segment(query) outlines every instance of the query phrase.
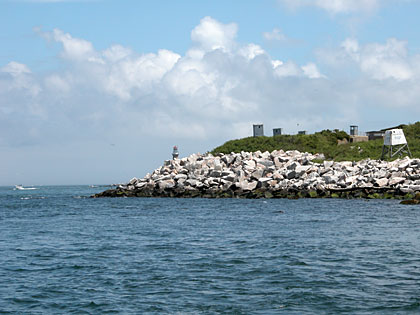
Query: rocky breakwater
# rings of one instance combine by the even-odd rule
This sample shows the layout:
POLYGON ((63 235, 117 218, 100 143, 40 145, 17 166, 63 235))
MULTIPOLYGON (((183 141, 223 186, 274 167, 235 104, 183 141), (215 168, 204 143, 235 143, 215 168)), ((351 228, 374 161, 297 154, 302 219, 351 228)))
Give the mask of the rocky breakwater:
POLYGON ((390 162, 374 160, 365 160, 357 162, 343 162, 325 161, 323 155, 280 150, 271 152, 247 152, 213 155, 194 154, 186 158, 165 161, 163 165, 150 174, 141 179, 133 178, 128 183, 92 196, 95 197, 190 197, 223 198, 297 198, 305 197, 314 198, 323 197, 340 198, 397 198, 404 199, 413 198, 416 192, 420 192, 420 159, 411 159, 407 158, 390 162))

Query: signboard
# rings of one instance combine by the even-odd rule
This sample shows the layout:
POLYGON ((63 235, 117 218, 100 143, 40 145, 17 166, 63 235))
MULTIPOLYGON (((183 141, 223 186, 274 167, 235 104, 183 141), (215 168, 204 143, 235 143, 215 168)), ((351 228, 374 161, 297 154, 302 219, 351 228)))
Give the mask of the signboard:
POLYGON ((407 142, 404 134, 402 129, 392 129, 386 131, 384 137, 384 145, 392 146, 396 145, 407 144, 407 142))

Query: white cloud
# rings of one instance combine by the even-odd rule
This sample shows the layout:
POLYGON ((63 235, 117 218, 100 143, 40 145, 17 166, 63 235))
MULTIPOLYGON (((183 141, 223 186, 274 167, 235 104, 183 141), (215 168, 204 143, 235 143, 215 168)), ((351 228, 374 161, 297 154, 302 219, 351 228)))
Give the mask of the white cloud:
POLYGON ((191 39, 206 51, 209 51, 217 49, 221 49, 225 51, 230 51, 235 44, 236 35, 238 28, 235 23, 223 24, 214 19, 210 17, 206 17, 201 20, 199 25, 192 30, 191 35, 191 39))
POLYGON ((265 54, 265 52, 259 45, 253 44, 249 44, 239 49, 239 54, 250 60, 254 59, 256 56, 260 55, 265 54))
POLYGON ((304 73, 307 77, 312 79, 325 78, 325 76, 321 74, 316 64, 311 62, 301 67, 304 73))
POLYGON ((359 44, 357 40, 350 38, 349 38, 342 42, 341 46, 348 55, 349 56, 356 61, 359 61, 359 44))
POLYGON ((407 80, 412 78, 414 74, 411 69, 410 63, 407 57, 407 53, 406 42, 395 40, 397 39, 388 39, 384 45, 373 43, 375 44, 369 44, 363 47, 358 59, 362 70, 370 75, 374 78, 380 80, 392 78, 398 80, 407 80))
POLYGON ((27 93, 32 97, 36 97, 41 90, 41 88, 38 83, 34 81, 31 70, 24 64, 19 63, 14 61, 12 61, 5 65, 4 67, 0 68, 0 72, 10 75, 11 79, 6 81, 0 89, 4 89, 10 91, 23 91, 27 93))
POLYGON ((282 33, 280 29, 276 28, 275 28, 270 32, 264 32, 263 35, 264 39, 268 40, 269 41, 283 41, 287 40, 287 37, 282 33))
MULTIPOLYGON (((115 45, 101 51, 94 48, 93 43, 57 29, 50 32, 35 28, 38 34, 49 41, 59 43, 62 48, 60 54, 65 70, 43 75, 33 75, 25 65, 12 63, 3 67, 7 72, 20 73, 27 77, 26 90, 38 86, 38 96, 27 105, 34 109, 27 112, 25 120, 30 121, 32 116, 51 118, 60 125, 62 132, 53 132, 55 136, 77 126, 81 130, 96 128, 105 132, 125 126, 134 132, 156 137, 169 134, 174 137, 181 137, 202 139, 226 134, 223 130, 226 125, 238 125, 255 117, 263 117, 269 108, 291 90, 285 79, 294 77, 301 81, 318 79, 321 75, 316 65, 302 67, 291 61, 273 60, 262 47, 253 43, 240 44, 236 40, 238 28, 235 23, 225 24, 206 16, 191 32, 192 47, 182 56, 169 50, 162 49, 155 53, 140 54, 127 47, 115 45)), ((31 126, 38 131, 27 135, 27 139, 43 134, 52 123, 45 120, 42 125, 31 126)), ((24 102, 21 95, 16 94, 13 102, 24 102)), ((6 90, 0 88, 0 94, 6 98, 10 97, 1 92, 6 90)))
POLYGON ((2 67, 0 73, 0 122, 3 144, 35 142, 51 137, 58 142, 64 139, 82 139, 88 134, 97 134, 97 137, 125 139, 136 142, 141 135, 156 143, 172 139, 195 139, 210 149, 213 142, 250 134, 252 121, 264 121, 268 135, 271 127, 283 127, 285 132, 296 132, 297 127, 311 131, 338 127, 365 119, 361 118, 371 110, 385 107, 389 109, 403 107, 412 114, 418 113, 417 102, 420 97, 420 56, 409 56, 407 43, 393 39, 381 44, 375 43, 361 44, 355 39, 347 39, 337 48, 322 51, 323 65, 310 62, 299 64, 292 60, 280 60, 273 58, 260 46, 253 43, 239 43, 236 39, 238 28, 235 24, 224 24, 206 16, 191 33, 191 48, 183 55, 163 49, 153 53, 139 53, 121 45, 114 45, 103 50, 97 50, 92 43, 56 29, 50 32, 38 31, 43 38, 61 44, 62 69, 45 74, 34 73, 24 64, 12 62, 2 67), (350 79, 343 74, 349 68, 357 72, 350 79))
POLYGON ((71 84, 67 81, 68 79, 60 77, 58 74, 52 74, 54 75, 47 76, 44 81, 45 86, 50 90, 57 92, 55 93, 60 92, 65 93, 69 92, 71 88, 71 84))
POLYGON ((317 7, 321 9, 325 10, 332 14, 344 13, 355 12, 368 12, 373 10, 378 7, 383 0, 278 0, 282 3, 286 5, 291 8, 295 9, 306 6, 313 7, 317 7))
POLYGON ((15 77, 20 75, 23 74, 27 74, 31 73, 30 69, 25 65, 14 61, 12 61, 5 65, 4 67, 0 68, 0 71, 3 72, 8 73, 15 77))
POLYGON ((73 149, 62 153, 61 159, 91 152, 93 169, 99 160, 105 161, 100 173, 107 173, 111 164, 127 168, 127 177, 133 176, 132 169, 141 174, 160 164, 161 160, 170 157, 171 145, 180 144, 182 154, 209 150, 227 140, 251 135, 253 122, 263 122, 267 136, 271 134, 271 128, 282 128, 287 134, 302 130, 314 131, 323 129, 346 128, 351 124, 358 124, 361 130, 374 129, 411 121, 420 114, 420 55, 410 54, 408 43, 393 38, 381 43, 362 43, 353 38, 344 40, 338 47, 330 47, 319 52, 316 62, 299 63, 293 60, 279 60, 270 56, 263 47, 252 43, 241 43, 236 40, 238 28, 235 24, 224 24, 207 16, 191 33, 191 48, 183 55, 164 49, 148 53, 141 53, 120 45, 114 45, 103 50, 95 49, 93 43, 56 29, 50 32, 38 31, 42 37, 60 45, 59 68, 42 74, 15 60, 0 66, 0 146, 10 148, 19 146, 55 144, 57 148, 47 152, 59 152, 64 144, 73 149), (372 116, 380 122, 372 125, 372 116), (125 163, 114 163, 121 158, 125 163))
POLYGON ((302 73, 302 69, 296 64, 292 61, 289 61, 285 63, 277 61, 273 61, 274 65, 273 64, 275 75, 279 77, 291 77, 300 76, 304 73, 302 73))
POLYGON ((367 78, 378 80, 384 80, 393 79, 399 81, 403 81, 411 79, 420 74, 417 67, 419 65, 417 56, 408 56, 407 42, 398 40, 394 38, 390 38, 384 43, 369 43, 361 46, 356 39, 348 38, 342 42, 340 48, 335 50, 327 49, 320 50, 318 54, 323 61, 330 65, 339 69, 346 65, 354 71, 357 69, 363 73, 367 78))
POLYGON ((107 49, 103 52, 103 56, 107 59, 112 62, 115 62, 123 59, 133 54, 133 52, 128 48, 124 47, 120 45, 114 45, 107 49))
POLYGON ((61 43, 63 48, 61 55, 63 58, 72 60, 95 61, 101 62, 96 55, 96 53, 92 43, 86 40, 72 37, 69 33, 65 33, 59 29, 55 29, 51 32, 44 32, 40 27, 33 29, 43 37, 49 41, 53 41, 61 43))

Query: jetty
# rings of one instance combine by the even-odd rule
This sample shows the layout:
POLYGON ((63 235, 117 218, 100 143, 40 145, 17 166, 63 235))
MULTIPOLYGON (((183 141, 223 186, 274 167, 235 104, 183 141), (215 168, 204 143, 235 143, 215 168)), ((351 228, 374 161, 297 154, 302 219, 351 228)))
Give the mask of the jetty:
POLYGON ((325 160, 324 154, 314 154, 291 151, 276 150, 272 152, 245 152, 225 154, 193 154, 187 157, 165 161, 162 166, 142 178, 133 178, 127 183, 94 195, 93 198, 104 197, 168 197, 191 198, 195 197, 210 198, 368 198, 386 198, 409 199, 414 197, 420 190, 420 159, 405 158, 392 161, 385 161, 368 159, 356 162, 349 161, 339 162, 325 160))

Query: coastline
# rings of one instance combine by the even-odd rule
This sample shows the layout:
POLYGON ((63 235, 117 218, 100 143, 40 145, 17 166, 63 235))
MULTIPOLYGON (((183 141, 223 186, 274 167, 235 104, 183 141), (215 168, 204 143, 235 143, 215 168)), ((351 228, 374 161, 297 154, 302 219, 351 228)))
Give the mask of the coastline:
POLYGON ((199 197, 204 198, 287 198, 291 199, 302 198, 325 198, 412 199, 420 190, 420 159, 414 159, 406 158, 393 161, 364 160, 357 162, 346 161, 342 162, 326 161, 322 154, 302 153, 298 151, 288 151, 276 150, 272 152, 247 152, 212 155, 193 154, 188 157, 165 161, 163 165, 141 179, 133 178, 127 183, 92 196, 93 198, 106 197, 166 197, 189 198, 199 197))

